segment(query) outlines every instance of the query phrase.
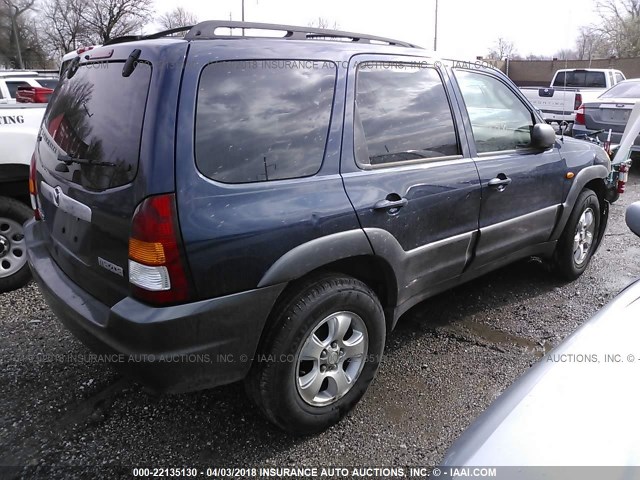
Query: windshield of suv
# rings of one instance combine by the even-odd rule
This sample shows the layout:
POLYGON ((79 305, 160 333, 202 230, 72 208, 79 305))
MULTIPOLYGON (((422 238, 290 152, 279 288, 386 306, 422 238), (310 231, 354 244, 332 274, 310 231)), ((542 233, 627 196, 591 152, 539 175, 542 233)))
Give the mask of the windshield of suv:
POLYGON ((70 80, 63 76, 57 89, 51 98, 44 118, 43 139, 39 148, 49 148, 54 153, 43 156, 43 163, 51 172, 60 163, 59 159, 68 157, 84 160, 83 162, 66 162, 69 172, 55 172, 70 181, 91 190, 102 190, 127 184, 133 180, 137 171, 143 120, 152 68, 148 63, 140 62, 129 77, 122 77, 123 61, 82 64, 70 80))
POLYGON ((635 81, 633 82, 626 82, 620 83, 610 89, 601 95, 600 98, 640 98, 640 82, 635 81))

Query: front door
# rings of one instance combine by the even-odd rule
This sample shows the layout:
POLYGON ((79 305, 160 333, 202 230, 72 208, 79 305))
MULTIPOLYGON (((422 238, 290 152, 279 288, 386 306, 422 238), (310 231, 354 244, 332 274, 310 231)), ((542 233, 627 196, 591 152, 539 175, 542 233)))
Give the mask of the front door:
POLYGON ((480 236, 475 254, 474 269, 522 252, 548 240, 554 227, 561 204, 565 170, 557 145, 546 150, 531 148, 531 129, 537 120, 530 109, 508 85, 497 76, 487 72, 464 70, 455 70, 454 74, 460 89, 473 134, 471 147, 478 169, 482 186, 482 197, 479 222, 480 236))

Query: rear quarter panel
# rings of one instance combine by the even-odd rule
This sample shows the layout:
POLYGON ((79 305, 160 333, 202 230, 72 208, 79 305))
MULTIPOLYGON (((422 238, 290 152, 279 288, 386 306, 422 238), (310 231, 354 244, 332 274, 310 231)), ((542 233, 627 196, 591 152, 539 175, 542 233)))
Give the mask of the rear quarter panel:
POLYGON ((346 69, 338 66, 333 108, 324 159, 319 172, 314 176, 303 178, 239 184, 221 183, 203 176, 195 164, 195 117, 200 73, 208 63, 227 60, 266 60, 271 59, 330 60, 338 63, 335 52, 328 53, 276 40, 271 48, 268 41, 261 42, 261 48, 241 45, 234 41, 234 48, 225 48, 225 41, 200 41, 192 42, 182 84, 176 142, 176 175, 178 212, 185 248, 195 285, 201 298, 209 298, 255 288, 269 268, 285 254, 300 245, 331 234, 360 229, 358 221, 346 195, 339 171, 339 164, 346 77, 346 69))

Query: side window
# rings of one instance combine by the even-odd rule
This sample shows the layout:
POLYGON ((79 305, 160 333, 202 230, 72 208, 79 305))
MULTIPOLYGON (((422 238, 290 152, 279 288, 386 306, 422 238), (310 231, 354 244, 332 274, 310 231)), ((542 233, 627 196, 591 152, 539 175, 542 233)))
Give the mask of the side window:
POLYGON ((478 153, 512 150, 529 146, 531 139, 531 130, 534 123, 532 114, 522 101, 503 83, 495 77, 479 73, 457 70, 455 75, 461 90, 465 105, 469 116, 478 153))
POLYGON ((354 116, 354 135, 355 153, 358 163, 376 165, 420 159, 459 155, 460 151, 453 119, 447 96, 439 74, 435 69, 406 64, 382 64, 378 62, 364 63, 358 66, 356 85, 356 102, 354 116))
POLYGON ((624 78, 621 73, 617 72, 615 73, 616 83, 618 83, 624 80, 624 78))
POLYGON ((553 87, 560 87, 564 86, 565 82, 566 72, 562 71, 557 73, 553 83, 553 87))
POLYGON ((336 64, 327 62, 273 60, 275 61, 229 61, 209 64, 202 71, 198 92, 195 135, 195 153, 197 167, 205 176, 224 183, 250 183, 310 176, 318 173, 323 160, 328 133, 335 88, 336 64))
POLYGON ((16 96, 17 91, 18 87, 24 86, 28 86, 30 85, 26 82, 22 81, 7 81, 6 84, 9 91, 9 94, 11 98, 15 98, 16 96))

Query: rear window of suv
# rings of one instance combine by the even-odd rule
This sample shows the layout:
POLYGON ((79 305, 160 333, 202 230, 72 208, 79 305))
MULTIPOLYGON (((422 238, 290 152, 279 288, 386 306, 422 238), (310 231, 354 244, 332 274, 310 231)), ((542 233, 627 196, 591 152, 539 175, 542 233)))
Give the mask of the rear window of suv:
POLYGON ((597 72, 591 71, 578 70, 574 71, 558 72, 555 78, 553 86, 556 87, 571 87, 594 88, 606 88, 606 76, 604 72, 597 72))
POLYGON ((337 69, 335 63, 301 60, 261 60, 257 61, 231 61, 208 64, 202 71, 198 91, 195 140, 195 151, 197 168, 207 177, 225 183, 249 183, 296 178, 314 175, 319 171, 323 160, 329 128, 337 69))
POLYGON ((130 77, 122 77, 123 62, 83 64, 69 80, 65 74, 61 79, 59 87, 51 97, 44 121, 44 142, 55 154, 46 156, 46 166, 51 172, 65 155, 78 159, 78 162, 67 162, 68 172, 55 171, 57 175, 91 190, 102 190, 125 185, 134 179, 137 172, 143 121, 152 68, 148 63, 139 62, 130 77))

